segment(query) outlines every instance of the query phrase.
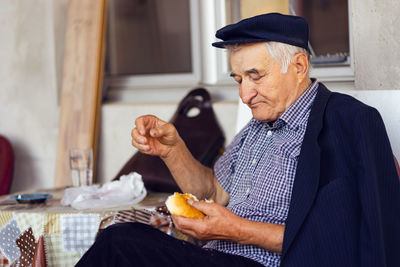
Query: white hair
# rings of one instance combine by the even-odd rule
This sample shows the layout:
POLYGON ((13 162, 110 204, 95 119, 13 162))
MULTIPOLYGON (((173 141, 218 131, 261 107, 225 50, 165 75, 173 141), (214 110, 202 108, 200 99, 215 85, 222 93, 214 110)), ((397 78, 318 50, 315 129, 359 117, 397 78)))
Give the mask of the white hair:
MULTIPOLYGON (((281 67, 281 73, 286 73, 291 62, 293 57, 294 56, 299 53, 305 53, 310 61, 310 56, 307 50, 301 47, 291 45, 284 43, 272 41, 268 41, 270 42, 265 42, 267 50, 274 61, 278 63, 281 67)), ((234 52, 240 49, 244 45, 238 44, 229 45, 225 46, 229 52, 234 52)), ((312 64, 309 64, 308 73, 310 70, 312 64)))

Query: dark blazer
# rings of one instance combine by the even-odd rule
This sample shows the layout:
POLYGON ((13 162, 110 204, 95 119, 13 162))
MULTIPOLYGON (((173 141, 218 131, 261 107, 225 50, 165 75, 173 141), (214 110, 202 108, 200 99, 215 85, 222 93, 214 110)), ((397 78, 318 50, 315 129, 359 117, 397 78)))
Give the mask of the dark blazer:
POLYGON ((350 96, 330 92, 324 85, 320 84, 310 115, 300 154, 284 236, 281 266, 316 266, 320 267, 331 266, 400 266, 400 184, 397 176, 391 148, 383 122, 377 110, 364 104, 350 96))

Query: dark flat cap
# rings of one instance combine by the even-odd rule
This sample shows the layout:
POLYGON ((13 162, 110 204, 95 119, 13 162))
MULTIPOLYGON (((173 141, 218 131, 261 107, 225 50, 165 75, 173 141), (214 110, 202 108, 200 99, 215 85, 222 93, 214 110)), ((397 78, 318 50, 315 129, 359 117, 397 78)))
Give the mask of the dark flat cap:
POLYGON ((224 48, 226 45, 273 41, 280 42, 304 48, 308 50, 308 44, 309 30, 307 22, 301 17, 289 15, 285 15, 278 13, 269 13, 245 19, 233 24, 228 25, 220 29, 216 33, 216 37, 223 40, 218 42, 214 42, 212 45, 219 48, 224 48))

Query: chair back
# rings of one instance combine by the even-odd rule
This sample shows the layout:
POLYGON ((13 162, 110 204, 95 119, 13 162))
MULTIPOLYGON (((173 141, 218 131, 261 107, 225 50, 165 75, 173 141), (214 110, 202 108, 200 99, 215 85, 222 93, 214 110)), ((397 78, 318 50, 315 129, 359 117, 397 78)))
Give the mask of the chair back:
POLYGON ((395 156, 394 155, 395 166, 396 164, 397 173, 400 180, 400 167, 398 162, 395 156))
POLYGON ((4 137, 0 135, 0 195, 8 194, 10 189, 12 179, 14 163, 14 159, 13 150, 9 141, 4 137))

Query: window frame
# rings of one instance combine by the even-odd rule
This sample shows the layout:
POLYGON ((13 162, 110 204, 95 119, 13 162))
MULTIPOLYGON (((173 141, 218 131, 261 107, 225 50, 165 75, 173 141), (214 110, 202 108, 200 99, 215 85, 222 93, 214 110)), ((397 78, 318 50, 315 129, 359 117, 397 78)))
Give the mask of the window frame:
POLYGON ((322 82, 354 82, 355 77, 354 72, 354 57, 353 42, 352 19, 352 0, 348 0, 348 22, 349 44, 349 56, 350 60, 348 65, 340 66, 313 66, 309 75, 316 78, 322 82))
MULTIPOLYGON (((182 98, 189 89, 200 86, 207 87, 215 95, 218 100, 233 100, 237 99, 237 86, 230 76, 228 57, 226 49, 218 49, 210 45, 216 41, 215 32, 226 24, 226 15, 225 0, 190 0, 191 33, 192 63, 192 73, 180 74, 130 75, 131 76, 106 77, 104 81, 105 85, 105 96, 107 101, 133 102, 161 102, 176 101, 182 98)), ((350 56, 349 65, 331 67, 327 66, 313 67, 309 76, 317 78, 320 82, 349 82, 354 83, 354 61, 351 7, 351 0, 348 0, 349 38, 349 52, 350 56)))
MULTIPOLYGON (((354 81, 354 63, 353 40, 352 28, 351 5, 352 0, 348 0, 348 16, 349 24, 348 22, 349 42, 349 51, 350 59, 348 65, 340 66, 313 66, 309 75, 316 78, 322 82, 343 82, 354 81)), ((229 77, 228 60, 225 49, 217 49, 217 53, 216 58, 218 68, 215 70, 216 76, 210 81, 215 81, 216 84, 234 84, 229 77)), ((215 14, 219 14, 219 16, 216 16, 216 21, 213 35, 217 30, 225 25, 226 20, 226 16, 225 1, 217 0, 215 7, 215 14)), ((202 16, 201 19, 205 19, 202 16)))
POLYGON ((198 25, 199 25, 199 14, 195 11, 199 9, 198 0, 189 0, 191 43, 192 72, 182 73, 159 74, 133 75, 110 76, 106 77, 104 81, 107 86, 114 88, 125 88, 128 90, 135 89, 158 88, 167 85, 172 87, 175 86, 181 86, 189 84, 195 84, 199 83, 201 75, 200 68, 201 64, 200 47, 200 33, 198 25))

